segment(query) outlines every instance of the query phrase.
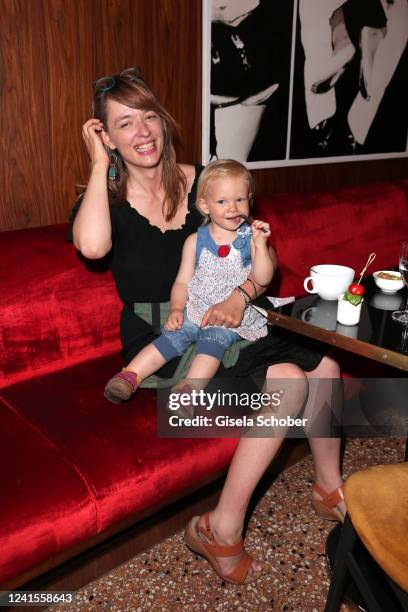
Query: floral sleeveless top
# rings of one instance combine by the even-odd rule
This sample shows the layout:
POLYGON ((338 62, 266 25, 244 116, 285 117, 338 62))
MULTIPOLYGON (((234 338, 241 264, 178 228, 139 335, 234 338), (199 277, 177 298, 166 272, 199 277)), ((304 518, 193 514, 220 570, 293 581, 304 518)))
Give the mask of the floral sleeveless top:
MULTIPOLYGON (((199 325, 205 312, 211 305, 221 302, 229 296, 234 288, 246 281, 251 271, 251 253, 250 249, 251 233, 250 226, 245 223, 237 230, 237 236, 230 246, 230 251, 226 257, 219 257, 218 252, 218 247, 211 236, 208 225, 200 227, 197 232, 196 256, 195 273, 188 286, 187 316, 194 323, 199 325)), ((242 338, 253 341, 267 335, 266 319, 253 308, 249 307, 245 310, 243 319, 240 326, 234 329, 242 338)))

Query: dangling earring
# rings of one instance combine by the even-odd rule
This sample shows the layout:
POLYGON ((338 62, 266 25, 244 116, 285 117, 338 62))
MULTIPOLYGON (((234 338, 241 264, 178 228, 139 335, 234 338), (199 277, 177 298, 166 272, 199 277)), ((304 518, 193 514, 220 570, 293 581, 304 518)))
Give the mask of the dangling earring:
POLYGON ((114 181, 118 178, 119 174, 119 169, 118 156, 113 151, 109 156, 109 165, 108 176, 109 180, 114 181))

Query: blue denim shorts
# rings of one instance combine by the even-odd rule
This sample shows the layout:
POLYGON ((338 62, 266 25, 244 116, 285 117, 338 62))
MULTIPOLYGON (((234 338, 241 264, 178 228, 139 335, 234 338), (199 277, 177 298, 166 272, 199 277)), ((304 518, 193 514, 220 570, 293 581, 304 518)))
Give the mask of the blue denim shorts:
POLYGON ((234 330, 219 326, 207 327, 202 329, 187 318, 185 310, 183 325, 179 330, 169 331, 162 329, 162 335, 152 343, 167 361, 184 354, 187 348, 193 343, 197 342, 196 353, 210 355, 221 361, 226 350, 242 338, 234 330))

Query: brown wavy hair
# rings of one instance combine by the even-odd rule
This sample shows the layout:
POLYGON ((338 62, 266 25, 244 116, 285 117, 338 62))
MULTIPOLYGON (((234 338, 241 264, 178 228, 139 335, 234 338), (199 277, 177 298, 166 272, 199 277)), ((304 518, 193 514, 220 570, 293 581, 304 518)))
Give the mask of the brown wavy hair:
MULTIPOLYGON (((186 177, 177 164, 175 151, 173 143, 179 140, 180 130, 178 124, 160 103, 151 89, 142 78, 137 68, 130 68, 112 76, 99 79, 94 83, 93 116, 101 121, 107 131, 107 104, 109 100, 114 100, 131 108, 154 112, 161 118, 164 136, 162 159, 162 179, 161 183, 165 194, 162 209, 166 221, 173 219, 186 194, 187 186, 186 177)), ((115 180, 108 179, 109 202, 113 205, 118 205, 126 199, 127 183, 128 176, 125 164, 119 152, 115 150, 117 158, 117 175, 115 180)))

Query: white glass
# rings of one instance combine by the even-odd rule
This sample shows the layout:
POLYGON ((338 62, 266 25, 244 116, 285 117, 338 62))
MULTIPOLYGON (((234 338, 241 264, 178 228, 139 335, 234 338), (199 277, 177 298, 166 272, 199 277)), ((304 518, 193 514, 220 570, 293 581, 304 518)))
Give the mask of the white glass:
MULTIPOLYGON (((399 269, 402 278, 406 286, 408 287, 408 241, 404 241, 401 246, 399 261, 399 269)), ((393 320, 402 324, 405 326, 408 325, 408 300, 406 305, 405 310, 396 311, 392 313, 393 320)))
POLYGON ((354 305, 346 300, 344 300, 344 293, 338 297, 337 314, 337 321, 342 325, 349 325, 351 326, 359 324, 362 304, 364 300, 362 299, 358 305, 354 305))

